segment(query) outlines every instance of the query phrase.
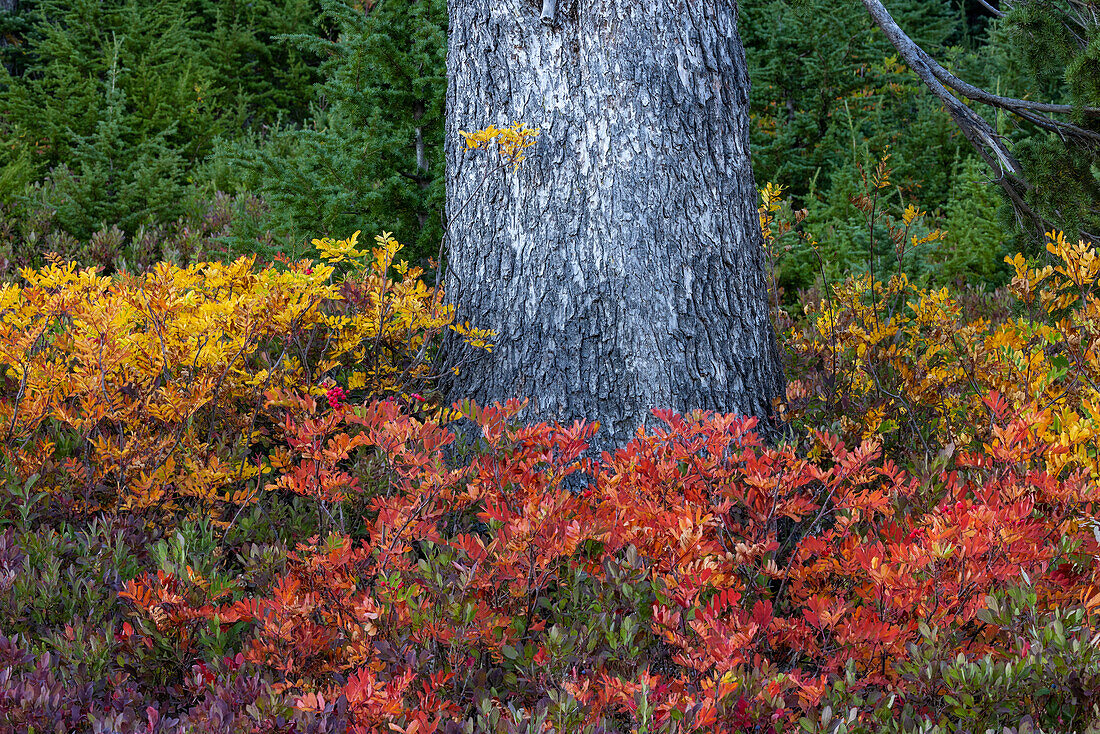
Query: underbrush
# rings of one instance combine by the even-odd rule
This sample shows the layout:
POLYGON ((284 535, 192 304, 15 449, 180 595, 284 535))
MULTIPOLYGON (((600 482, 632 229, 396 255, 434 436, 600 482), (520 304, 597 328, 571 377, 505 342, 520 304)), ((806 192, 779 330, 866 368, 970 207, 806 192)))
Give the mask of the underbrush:
POLYGON ((1053 236, 1048 267, 1016 258, 1010 292, 989 297, 918 288, 901 277, 849 279, 788 325, 787 441, 764 446, 753 433, 754 420, 725 415, 656 413, 659 422, 613 454, 588 455, 594 425, 526 425, 517 419, 523 404, 441 406, 432 388, 436 335, 450 327, 485 349, 493 335, 458 324, 417 270, 394 261, 399 245, 385 236, 369 251, 350 241, 317 240, 320 261, 159 266, 142 275, 111 278, 56 262, 0 290, 0 362, 7 368, 0 412, 5 478, 0 508, 0 724, 8 730, 114 732, 823 732, 1088 731, 1100 718, 1098 446, 1100 300, 1094 291, 1100 263, 1091 247, 1053 236), (458 417, 480 428, 477 442, 459 441, 449 426, 458 417))

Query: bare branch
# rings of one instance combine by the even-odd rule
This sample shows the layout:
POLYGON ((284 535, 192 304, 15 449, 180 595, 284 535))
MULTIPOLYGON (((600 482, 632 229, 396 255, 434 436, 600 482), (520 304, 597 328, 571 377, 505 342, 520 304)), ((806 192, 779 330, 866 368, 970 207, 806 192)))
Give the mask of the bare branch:
POLYGON ((966 138, 988 159, 991 155, 995 161, 994 166, 1004 174, 1018 175, 1022 172, 1019 164, 1003 142, 1001 137, 983 117, 957 99, 944 85, 933 70, 934 61, 899 27, 879 0, 861 0, 875 22, 887 37, 906 63, 929 89, 943 104, 966 138))
MULTIPOLYGON (((943 104, 960 130, 976 151, 997 173, 996 181, 1010 200, 1019 218, 1030 220, 1039 239, 1054 226, 1025 202, 1024 195, 1032 187, 1023 176, 1022 168, 1003 140, 987 120, 952 94, 952 90, 974 101, 981 102, 1008 111, 1040 128, 1086 145, 1100 145, 1100 133, 1046 117, 1039 113, 1068 113, 1075 110, 1070 106, 1039 103, 993 95, 958 79, 939 64, 910 38, 897 24, 880 0, 861 0, 875 23, 885 34, 904 61, 917 75, 925 85, 943 104)), ((1084 112, 1091 115, 1100 115, 1100 109, 1086 108, 1084 112)))
POLYGON ((979 4, 996 17, 1001 18, 1005 17, 1005 14, 1001 11, 987 2, 987 0, 976 0, 979 4))
MULTIPOLYGON (((960 79, 953 75, 932 58, 922 51, 931 72, 944 84, 969 99, 1008 111, 1038 126, 1063 138, 1072 138, 1091 143, 1100 143, 1100 133, 1067 123, 1040 116, 1034 113, 1069 114, 1074 112, 1072 105, 1064 105, 1035 102, 991 94, 960 79)), ((1079 110, 1084 114, 1090 116, 1100 116, 1100 109, 1087 107, 1079 110)))
POLYGON ((551 25, 555 22, 556 12, 557 0, 543 0, 542 9, 541 20, 544 24, 551 25))

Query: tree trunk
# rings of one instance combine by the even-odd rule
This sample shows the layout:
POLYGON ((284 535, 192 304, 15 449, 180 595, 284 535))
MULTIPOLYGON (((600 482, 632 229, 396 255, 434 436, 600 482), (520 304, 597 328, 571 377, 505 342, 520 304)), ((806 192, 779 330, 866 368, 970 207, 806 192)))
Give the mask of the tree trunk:
POLYGON ((447 386, 452 399, 472 398, 482 404, 515 396, 531 398, 530 418, 555 421, 596 420, 603 426, 595 448, 612 448, 626 441, 654 408, 707 409, 759 416, 767 431, 773 424, 772 400, 783 391, 784 380, 767 302, 767 286, 748 143, 748 77, 734 0, 560 0, 547 12, 544 0, 450 0, 446 142, 449 232, 446 286, 458 320, 498 331, 493 352, 473 354, 453 337, 444 345, 448 365, 465 363, 447 386), (497 169, 483 151, 466 151, 460 133, 516 120, 542 131, 517 171, 497 169))

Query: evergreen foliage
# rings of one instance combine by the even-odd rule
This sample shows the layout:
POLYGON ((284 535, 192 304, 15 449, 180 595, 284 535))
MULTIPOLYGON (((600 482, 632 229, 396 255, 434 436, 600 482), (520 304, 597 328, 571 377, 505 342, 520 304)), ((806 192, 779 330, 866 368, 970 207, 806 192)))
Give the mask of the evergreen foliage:
POLYGON ((218 104, 238 130, 258 129, 281 122, 300 124, 309 119, 313 100, 312 87, 317 80, 317 56, 285 41, 285 35, 319 31, 319 0, 189 0, 204 46, 204 57, 214 73, 218 95, 218 104))
MULTIPOLYGON (((1095 3, 1076 0, 1021 0, 1006 6, 1007 15, 994 28, 991 42, 1005 61, 1002 85, 1013 96, 1072 105, 1078 109, 1100 107, 1100 24, 1095 3)), ((1100 162, 1096 147, 1069 146, 1056 136, 1023 124, 1014 133, 1017 154, 1033 187, 1027 198, 1029 204, 1058 228, 1070 232, 1077 232, 1090 239, 1100 236, 1100 162)), ((1100 132, 1100 118, 1078 112, 1072 121, 1081 127, 1100 132)))
POLYGON ((31 28, 32 11, 37 5, 37 0, 0 0, 0 64, 12 73, 18 74, 25 70, 28 55, 28 34, 31 28))
POLYGON ((324 25, 331 28, 335 41, 319 35, 298 34, 289 39, 310 53, 323 57, 315 118, 309 125, 281 130, 261 145, 238 145, 228 158, 250 172, 238 184, 262 196, 272 207, 271 227, 304 243, 314 236, 354 231, 389 231, 408 244, 412 260, 436 256, 440 242, 444 201, 443 138, 447 14, 445 0, 419 0, 409 3, 322 0, 324 25))
MULTIPOLYGON (((317 20, 312 0, 262 0, 255 2, 200 0, 39 0, 32 12, 24 10, 17 18, 25 29, 23 55, 0 72, 0 185, 9 227, 45 215, 66 239, 87 240, 100 228, 117 226, 129 237, 141 226, 172 222, 187 213, 189 196, 198 191, 187 181, 220 137, 238 137, 249 129, 307 115, 313 76, 308 54, 278 41, 277 33, 311 27, 317 20)), ((34 259, 35 241, 16 244, 18 260, 34 259)))
POLYGON ((978 277, 977 283, 996 283, 1004 280, 1003 258, 1010 254, 1009 247, 1011 241, 998 217, 998 212, 1003 203, 1001 193, 989 183, 987 170, 982 162, 972 156, 964 159, 953 174, 953 188, 946 210, 945 224, 946 236, 943 259, 939 264, 941 281, 956 284, 972 284, 973 275, 978 277))
POLYGON ((127 115, 126 93, 118 84, 119 70, 115 59, 110 68, 100 118, 89 135, 72 135, 70 159, 73 166, 61 161, 50 175, 53 191, 50 202, 56 207, 58 221, 67 232, 88 236, 99 227, 110 223, 132 233, 141 224, 167 214, 179 216, 183 194, 183 155, 171 139, 172 127, 143 133, 136 128, 134 115, 127 115))

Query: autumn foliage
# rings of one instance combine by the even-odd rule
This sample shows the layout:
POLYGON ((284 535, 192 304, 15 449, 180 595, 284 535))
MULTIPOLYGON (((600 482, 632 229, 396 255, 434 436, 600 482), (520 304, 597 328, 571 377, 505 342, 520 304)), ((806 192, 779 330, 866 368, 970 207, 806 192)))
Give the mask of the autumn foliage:
MULTIPOLYGON (((18 729, 98 731, 621 732, 1084 731, 1100 717, 1098 470, 1100 298, 1094 291, 1100 263, 1091 247, 1051 236, 1049 266, 1016 258, 1011 302, 1002 311, 915 288, 903 277, 850 279, 791 326, 787 439, 764 446, 745 417, 658 412, 627 446, 595 458, 586 449, 596 425, 525 425, 521 400, 488 407, 461 402, 442 412, 431 390, 433 339, 452 317, 416 270, 394 263, 397 244, 383 236, 369 253, 350 241, 317 241, 322 262, 210 264, 111 278, 55 263, 0 293, 7 386, 0 407, 10 488, 0 552, 0 593, 11 626, 0 640, 0 720, 18 729), (15 608, 35 587, 46 600, 66 583, 60 558, 88 558, 97 625, 78 623, 85 607, 15 608), (85 522, 68 541, 50 527, 85 522), (459 416, 477 428, 458 434, 448 422, 459 416)), ((492 335, 461 327, 484 346, 492 335)))
MULTIPOLYGON (((451 308, 442 304, 440 294, 421 280, 422 270, 394 260, 400 246, 388 233, 378 237, 374 249, 358 249, 358 232, 347 241, 315 240, 320 260, 261 264, 248 257, 227 264, 212 262, 184 267, 162 264, 141 275, 110 277, 58 261, 40 270, 22 270, 23 284, 0 285, 0 364, 5 366, 3 400, 0 400, 3 458, 20 481, 35 477, 38 487, 68 511, 150 513, 162 520, 183 508, 208 518, 254 503, 272 466, 263 448, 272 445, 272 436, 296 431, 293 417, 274 407, 272 394, 290 391, 308 401, 318 396, 402 395, 424 385, 432 367, 429 351, 434 334, 451 325, 451 308)), ((464 330, 468 338, 484 341, 486 334, 464 330)), ((295 447, 286 435, 279 435, 280 446, 295 447)))

